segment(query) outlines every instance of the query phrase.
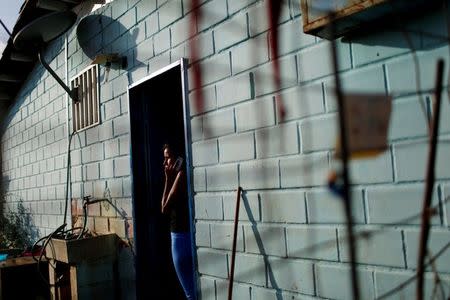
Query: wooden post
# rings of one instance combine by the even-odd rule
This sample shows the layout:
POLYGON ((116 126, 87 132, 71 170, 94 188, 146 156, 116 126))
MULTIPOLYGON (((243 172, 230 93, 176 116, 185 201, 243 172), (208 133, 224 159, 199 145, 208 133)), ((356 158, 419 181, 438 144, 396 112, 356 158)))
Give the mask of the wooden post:
POLYGON ((52 300, 57 300, 59 299, 58 294, 58 290, 56 286, 57 279, 57 275, 55 269, 52 267, 56 265, 56 261, 52 259, 49 259, 48 264, 48 270, 50 289, 50 295, 52 300))
POLYGON ((235 256, 236 252, 237 232, 239 216, 240 200, 240 199, 242 188, 238 186, 236 202, 236 206, 234 222, 233 243, 232 248, 231 267, 229 280, 228 293, 228 300, 232 300, 232 295, 234 276, 235 256))
POLYGON ((71 300, 78 300, 78 277, 77 266, 70 265, 70 280, 71 296, 71 300))

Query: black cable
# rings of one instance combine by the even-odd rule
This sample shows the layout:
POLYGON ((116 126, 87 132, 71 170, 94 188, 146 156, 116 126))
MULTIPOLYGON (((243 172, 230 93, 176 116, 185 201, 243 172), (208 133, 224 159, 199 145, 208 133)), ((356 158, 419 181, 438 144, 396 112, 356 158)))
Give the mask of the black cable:
POLYGON ((71 149, 71 142, 74 135, 79 133, 74 131, 74 132, 70 134, 68 143, 67 158, 66 177, 66 191, 65 204, 64 215, 64 219, 63 223, 66 224, 67 222, 68 205, 69 199, 69 187, 70 183, 71 157, 71 153, 70 155, 71 149))
MULTIPOLYGON (((70 229, 64 230, 62 229, 67 225, 63 224, 50 234, 41 238, 32 245, 31 252, 33 258, 37 263, 38 272, 41 278, 46 284, 50 286, 55 286, 50 284, 48 280, 45 278, 40 270, 40 265, 44 256, 47 260, 46 250, 47 246, 51 245, 51 241, 52 238, 57 237, 61 239, 68 240, 74 239, 72 237, 68 237, 66 234, 73 231, 81 229, 81 227, 75 227, 70 229), (41 247, 40 251, 39 258, 36 258, 33 254, 34 250, 39 242, 43 241, 45 240, 41 247), (61 232, 61 236, 57 235, 61 232)), ((54 248, 51 246, 53 252, 52 256, 55 257, 54 248)), ((55 269, 55 266, 48 264, 53 268, 55 269)))
MULTIPOLYGON (((76 229, 72 228, 67 230, 64 229, 67 225, 67 216, 68 212, 69 192, 70 178, 71 162, 71 144, 73 136, 79 132, 72 132, 69 137, 67 155, 66 178, 66 194, 65 198, 64 219, 63 224, 61 225, 55 230, 50 234, 41 238, 34 243, 31 249, 31 251, 33 258, 37 263, 38 272, 43 280, 50 286, 53 286, 44 277, 40 270, 40 264, 44 256, 47 258, 45 253, 47 245, 48 245, 53 237, 57 236, 58 232, 59 233, 63 234, 59 237, 62 239, 67 239, 67 236, 64 235, 76 229), (46 240, 41 247, 40 255, 38 259, 35 258, 33 254, 36 247, 41 241, 46 240)), ((53 252, 53 258, 55 255, 53 252)), ((55 268, 54 266, 51 267, 55 268)))
POLYGON ((7 32, 11 39, 12 36, 11 32, 9 30, 0 18, 0 23, 6 32, 7 32))
POLYGON ((69 235, 69 233, 70 233, 74 231, 82 229, 82 227, 74 227, 63 231, 65 241, 66 240, 72 240, 76 237, 75 236, 73 233, 69 235))
MULTIPOLYGON (((84 197, 85 200, 83 204, 83 210, 84 218, 82 230, 76 239, 80 239, 81 237, 87 230, 86 231, 88 213, 87 212, 87 206, 93 204, 102 202, 106 202, 110 204, 119 215, 124 221, 127 221, 127 216, 121 211, 118 208, 111 200, 110 198, 106 198, 106 196, 104 195, 105 198, 92 200, 91 201, 89 197, 84 197)), ((131 250, 133 257, 135 257, 135 253, 133 249, 133 245, 130 238, 129 237, 127 231, 126 234, 126 238, 131 250)))
MULTIPOLYGON (((77 227, 65 230, 67 223, 68 208, 69 198, 69 187, 71 179, 70 175, 71 167, 71 146, 72 140, 74 135, 77 135, 81 147, 81 142, 80 137, 77 132, 72 132, 69 137, 67 153, 66 181, 66 194, 65 198, 64 219, 63 225, 62 225, 49 235, 44 237, 40 239, 33 245, 32 250, 34 249, 39 242, 45 240, 38 261, 38 269, 43 256, 44 256, 45 250, 47 246, 50 242, 53 237, 57 236, 58 232, 63 235, 57 237, 66 240, 74 239, 74 236, 69 237, 68 233, 72 232, 76 230, 81 229, 80 233, 77 235, 76 239, 80 239, 86 232, 87 220, 87 205, 105 201, 107 201, 116 210, 123 219, 126 219, 122 212, 108 199, 99 199, 90 201, 88 197, 82 197, 85 201, 83 205, 84 219, 83 223, 83 227, 77 227)), ((129 238, 127 238, 129 244, 132 250, 132 244, 129 238)), ((43 277, 42 273, 40 277, 43 277)), ((44 280, 49 284, 48 281, 44 280)), ((134 256, 133 249, 132 251, 134 256)), ((71 199, 71 192, 70 197, 71 199)))
MULTIPOLYGON (((47 238, 47 236, 45 236, 41 238, 34 243, 31 248, 31 253, 33 258, 37 263, 38 261, 38 259, 33 255, 34 251, 35 247, 36 249, 37 244, 41 242, 43 240, 47 238)), ((41 248, 41 252, 45 251, 43 250, 45 249, 41 248)))
POLYGON ((82 230, 80 232, 77 238, 78 239, 82 238, 81 237, 84 233, 86 229, 88 213, 87 212, 87 208, 88 202, 86 201, 83 205, 83 209, 84 217, 82 230))
MULTIPOLYGON (((39 258, 37 262, 37 266, 38 272, 41 278, 47 285, 52 286, 49 281, 45 278, 41 271, 40 266, 42 259, 46 253, 46 248, 47 246, 50 242, 53 237, 54 236, 59 232, 63 230, 63 228, 68 224, 63 224, 60 226, 49 235, 45 237, 40 239, 41 240, 45 239, 45 241, 42 247, 41 252, 39 256, 39 258)), ((55 267, 49 263, 49 265, 55 269, 57 268, 55 267)), ((53 254, 53 258, 55 256, 54 252, 53 254)))

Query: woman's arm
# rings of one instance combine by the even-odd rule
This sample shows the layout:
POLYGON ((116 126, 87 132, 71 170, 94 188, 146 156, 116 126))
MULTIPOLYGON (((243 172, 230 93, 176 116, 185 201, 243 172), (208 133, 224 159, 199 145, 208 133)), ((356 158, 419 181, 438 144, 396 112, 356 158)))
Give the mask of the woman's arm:
POLYGON ((180 187, 181 178, 184 174, 183 171, 179 171, 177 174, 175 179, 169 190, 168 184, 165 185, 164 194, 163 192, 162 212, 164 213, 167 207, 168 207, 172 204, 174 196, 179 192, 180 187), (164 195, 166 195, 165 199, 164 195))
POLYGON ((167 200, 168 194, 168 193, 170 189, 169 185, 170 185, 168 181, 169 181, 167 176, 165 176, 165 180, 164 189, 161 202, 161 212, 164 213, 164 207, 167 200))
POLYGON ((172 167, 168 166, 164 169, 165 184, 164 182, 164 189, 161 202, 161 212, 164 212, 163 209, 167 201, 168 195, 173 185, 175 179, 174 177, 175 175, 173 170, 172 167))

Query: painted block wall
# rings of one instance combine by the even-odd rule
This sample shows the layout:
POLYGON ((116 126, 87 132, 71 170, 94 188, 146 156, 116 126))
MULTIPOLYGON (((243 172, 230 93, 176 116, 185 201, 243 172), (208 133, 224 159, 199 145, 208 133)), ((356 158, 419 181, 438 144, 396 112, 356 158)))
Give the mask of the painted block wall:
MULTIPOLYGON (((117 0, 93 13, 110 19, 91 34, 88 42, 94 52, 107 51, 128 55, 128 70, 111 70, 107 76, 101 67, 101 124, 74 137, 72 156, 72 213, 79 216, 81 196, 108 197, 125 214, 125 218, 104 204, 91 208, 88 223, 91 229, 101 232, 114 231, 124 238, 132 237, 132 213, 129 159, 129 130, 126 88, 130 84, 183 57, 189 57, 190 44, 196 39, 202 47, 197 63, 202 66, 204 102, 203 111, 197 111, 193 101, 198 91, 189 80, 190 128, 192 159, 194 220, 199 293, 202 299, 225 299, 231 260, 231 243, 236 191, 239 184, 244 190, 241 205, 234 291, 235 299, 308 299, 317 298, 350 299, 349 259, 345 239, 345 221, 339 199, 330 194, 325 185, 327 174, 334 164, 337 110, 328 42, 302 33, 299 0, 284 1, 279 26, 282 79, 281 90, 277 91, 273 81, 273 54, 270 50, 265 0, 202 0, 203 19, 196 21, 195 35, 188 30, 192 11, 188 0, 117 0), (275 101, 276 94, 281 94, 287 112, 285 119, 280 119, 275 101)), ((428 33, 446 35, 445 15, 438 11, 407 23, 405 27, 412 31, 420 29, 420 33, 409 34, 410 44, 402 32, 386 31, 338 42, 340 73, 345 91, 374 92, 393 95, 393 108, 389 137, 389 149, 377 158, 351 162, 353 215, 358 233, 368 231, 374 233, 371 239, 358 239, 358 271, 363 299, 373 299, 413 275, 416 267, 417 245, 427 152, 427 123, 433 115, 431 90, 434 86, 435 62, 440 57, 450 64, 448 44, 428 33), (415 60, 421 72, 416 77, 415 60), (422 92, 417 94, 418 78, 422 92)), ((63 221, 67 135, 65 94, 42 67, 37 66, 22 90, 2 138, 3 174, 6 178, 8 207, 13 210, 20 198, 31 215, 41 235, 47 234, 63 221)), ((450 126, 448 122, 449 98, 444 95, 433 205, 439 209, 433 219, 429 247, 432 253, 438 252, 450 239, 450 205, 448 201, 450 176, 447 144, 450 126)), ((90 59, 82 50, 74 30, 68 33, 68 66, 70 79, 90 64, 90 59)), ((64 38, 51 43, 48 54, 52 66, 64 79, 64 38)), ((436 263, 443 281, 450 282, 449 256, 447 252, 436 263)), ((427 271, 427 295, 431 294, 432 273, 427 271)), ((403 293, 414 295, 414 287, 410 285, 403 293)), ((127 285, 132 284, 132 274, 128 274, 127 285)), ((129 257, 123 261, 132 264, 129 257)))
MULTIPOLYGON (((16 104, 8 120, 3 120, 8 126, 2 137, 2 172, 6 193, 6 204, 5 211, 16 211, 17 205, 21 202, 32 218, 34 230, 42 236, 46 235, 63 223, 64 205, 66 181, 65 173, 67 161, 66 155, 67 149, 67 134, 65 104, 63 91, 42 67, 36 66, 30 76, 27 83, 18 95, 16 104)), ((58 75, 65 79, 64 67, 65 59, 62 49, 63 41, 57 40, 47 51, 46 58, 58 75)))

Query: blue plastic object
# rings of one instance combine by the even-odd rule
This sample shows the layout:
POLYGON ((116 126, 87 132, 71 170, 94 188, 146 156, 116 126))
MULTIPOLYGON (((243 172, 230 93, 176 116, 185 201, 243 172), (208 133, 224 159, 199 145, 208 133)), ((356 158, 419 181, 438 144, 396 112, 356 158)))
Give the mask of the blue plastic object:
POLYGON ((7 259, 8 255, 9 254, 0 254, 0 261, 3 261, 7 259))

